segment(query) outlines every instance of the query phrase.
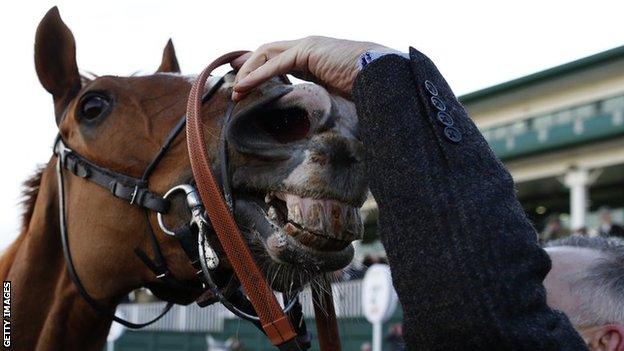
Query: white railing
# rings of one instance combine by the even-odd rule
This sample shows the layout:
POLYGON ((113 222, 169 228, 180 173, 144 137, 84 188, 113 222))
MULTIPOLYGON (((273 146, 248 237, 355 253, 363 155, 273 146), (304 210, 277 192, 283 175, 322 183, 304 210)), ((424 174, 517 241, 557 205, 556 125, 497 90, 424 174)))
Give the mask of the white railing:
MULTIPOLYGON (((219 332, 223 330, 224 318, 237 318, 224 308, 221 304, 217 304, 203 308, 193 304, 186 306, 175 305, 162 319, 146 328, 147 330, 166 331, 219 332)), ((342 318, 362 317, 361 294, 361 280, 342 282, 332 284, 332 290, 337 317, 342 318)), ((156 303, 144 303, 122 304, 118 307, 118 311, 126 318, 133 322, 143 322, 155 317, 166 304, 162 302, 156 303)), ((302 304, 304 315, 309 318, 314 316, 310 289, 306 288, 300 295, 300 300, 302 304)))
MULTIPOLYGON (((168 313, 161 319, 155 323, 145 328, 146 330, 167 331, 217 332, 222 331, 223 329, 224 316, 228 311, 219 304, 201 308, 195 304, 186 306, 174 305, 168 313)), ((133 322, 143 322, 154 318, 162 309, 166 304, 163 302, 155 303, 141 303, 123 304, 119 305, 117 311, 122 313, 124 317, 133 322)))
MULTIPOLYGON (((363 316, 361 302, 361 280, 354 280, 356 281, 341 282, 332 284, 332 293, 334 298, 334 302, 337 318, 359 317, 363 316)), ((305 317, 310 317, 314 316, 314 309, 312 303, 311 293, 309 288, 306 288, 300 295, 300 299, 303 309, 305 317)))

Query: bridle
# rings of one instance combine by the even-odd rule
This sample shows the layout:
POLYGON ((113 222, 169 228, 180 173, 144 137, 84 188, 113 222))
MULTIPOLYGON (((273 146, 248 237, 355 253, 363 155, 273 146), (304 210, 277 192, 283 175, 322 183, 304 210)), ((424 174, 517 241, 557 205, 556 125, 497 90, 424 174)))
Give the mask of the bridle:
MULTIPOLYGON (((134 252, 168 289, 206 295, 210 295, 197 303, 203 307, 218 301, 237 316, 250 321, 266 334, 272 343, 283 351, 308 349, 311 345, 297 292, 291 295, 284 295, 284 309, 280 305, 254 260, 233 218, 234 198, 230 184, 227 155, 228 146, 225 136, 236 102, 230 101, 226 110, 219 143, 220 173, 220 185, 212 172, 202 128, 201 106, 215 94, 224 82, 223 76, 204 93, 205 84, 213 70, 233 60, 246 52, 237 50, 219 57, 204 69, 193 85, 188 98, 187 113, 171 129, 161 147, 144 171, 140 179, 96 165, 66 146, 59 133, 55 141, 54 152, 57 157, 56 169, 59 194, 59 222, 62 246, 70 278, 85 301, 100 313, 129 328, 136 329, 145 327, 159 320, 169 311, 174 303, 170 301, 154 319, 143 323, 133 323, 116 316, 113 312, 101 305, 87 292, 76 271, 69 244, 66 220, 65 195, 63 170, 67 170, 77 176, 109 190, 114 196, 142 209, 147 220, 154 259, 137 247, 134 252), (197 188, 189 184, 180 184, 173 187, 162 197, 149 190, 149 178, 176 138, 185 127, 191 166, 197 188), (180 281, 171 274, 149 219, 149 211, 156 212, 159 226, 164 233, 176 237, 199 275, 203 276, 203 283, 192 284, 180 281), (177 193, 184 193, 191 216, 189 223, 174 231, 165 226, 162 215, 169 210, 171 197, 177 193), (210 244, 210 237, 214 232, 235 273, 229 281, 218 281, 213 273, 220 269, 218 255, 210 244), (245 290, 244 295, 238 284, 245 290)), ((321 351, 341 350, 331 288, 327 282, 320 286, 311 288, 321 351)), ((291 90, 284 90, 280 95, 284 95, 291 90)))

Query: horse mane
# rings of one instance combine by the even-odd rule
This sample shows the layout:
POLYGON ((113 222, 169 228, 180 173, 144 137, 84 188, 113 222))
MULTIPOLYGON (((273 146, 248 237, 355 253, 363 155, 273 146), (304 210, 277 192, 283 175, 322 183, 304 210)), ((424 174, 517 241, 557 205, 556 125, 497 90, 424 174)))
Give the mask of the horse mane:
POLYGON ((25 210, 22 214, 22 224, 20 234, 9 247, 5 250, 0 258, 0 279, 5 280, 13 263, 18 250, 25 239, 28 231, 28 226, 33 214, 37 197, 38 195, 43 172, 45 168, 45 165, 39 165, 34 172, 23 184, 22 197, 21 204, 25 210))

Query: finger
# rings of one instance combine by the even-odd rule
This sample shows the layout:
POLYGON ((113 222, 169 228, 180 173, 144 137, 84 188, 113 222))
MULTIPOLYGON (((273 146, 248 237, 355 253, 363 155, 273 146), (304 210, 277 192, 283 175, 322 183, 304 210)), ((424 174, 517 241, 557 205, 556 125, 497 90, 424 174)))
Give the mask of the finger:
POLYGON ((240 56, 234 60, 230 63, 231 67, 236 70, 239 70, 246 61, 251 57, 252 53, 253 52, 248 52, 240 56))
POLYGON ((246 76, 272 58, 278 55, 294 45, 294 41, 280 41, 263 45, 253 52, 241 66, 238 71, 235 81, 236 82, 246 76))
POLYGON ((240 68, 239 68, 235 78, 235 83, 247 76, 251 72, 259 67, 265 63, 269 58, 266 52, 253 52, 250 57, 246 60, 240 68))
POLYGON ((249 91, 266 81, 276 76, 286 74, 290 72, 296 64, 297 54, 297 48, 292 48, 269 60, 264 64, 260 66, 238 81, 234 86, 234 91, 240 93, 244 93, 249 91))
POLYGON ((240 93, 235 91, 232 93, 232 97, 231 97, 233 101, 237 102, 243 99, 246 95, 247 94, 240 93))

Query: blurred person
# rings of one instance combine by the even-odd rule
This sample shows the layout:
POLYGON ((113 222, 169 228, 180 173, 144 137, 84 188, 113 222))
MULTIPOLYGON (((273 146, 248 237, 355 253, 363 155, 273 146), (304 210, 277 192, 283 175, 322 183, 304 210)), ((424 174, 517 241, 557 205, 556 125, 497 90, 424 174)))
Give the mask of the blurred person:
POLYGON ((624 241, 615 238, 575 236, 548 242, 546 250, 552 261, 552 268, 544 282, 547 293, 547 302, 552 308, 565 313, 591 350, 616 351, 624 351, 624 241))
POLYGON ((385 339, 386 341, 386 351, 405 351, 405 344, 403 338, 402 323, 394 323, 389 328, 388 334, 385 339))
POLYGON ((550 240, 554 240, 566 237, 570 235, 570 230, 565 227, 562 222, 558 215, 550 216, 544 229, 540 237, 542 242, 546 242, 550 240))
POLYGON ((611 210, 607 207, 602 207, 599 211, 600 224, 598 228, 598 235, 606 237, 615 237, 624 238, 624 228, 617 224, 613 223, 612 218, 611 210))
POLYGON ((238 101, 260 84, 275 76, 290 73, 300 78, 315 82, 354 102, 359 121, 358 135, 363 147, 363 170, 379 209, 379 233, 391 268, 393 280, 404 314, 404 336, 407 348, 424 350, 587 350, 587 346, 566 317, 548 307, 543 281, 550 267, 548 255, 537 243, 537 234, 517 199, 512 177, 495 155, 439 71, 429 58, 414 48, 405 53, 372 43, 310 36, 303 39, 268 43, 234 61, 231 65, 238 70, 231 98, 238 101))

